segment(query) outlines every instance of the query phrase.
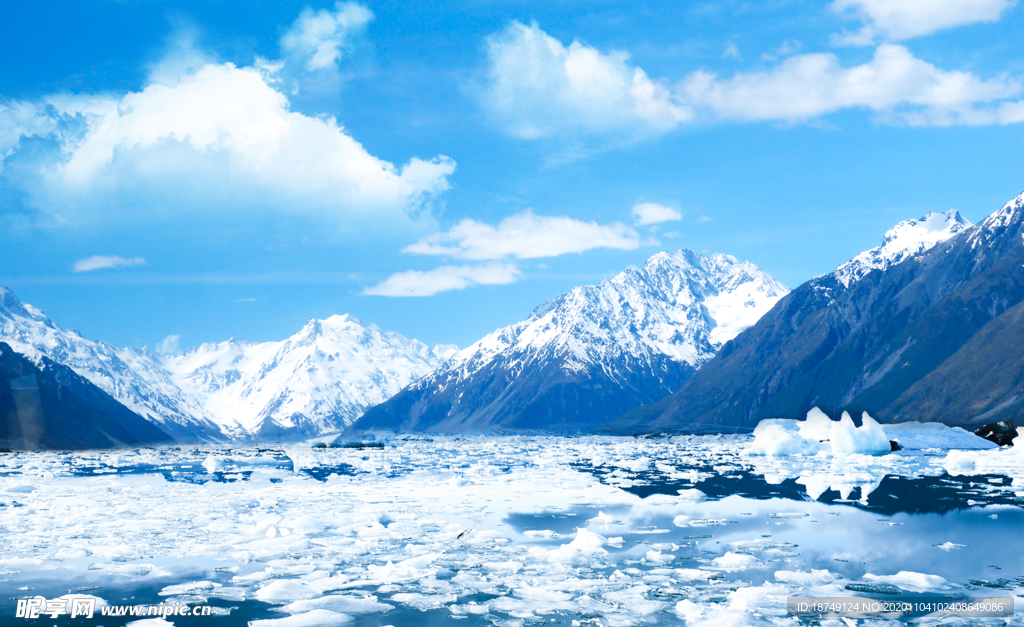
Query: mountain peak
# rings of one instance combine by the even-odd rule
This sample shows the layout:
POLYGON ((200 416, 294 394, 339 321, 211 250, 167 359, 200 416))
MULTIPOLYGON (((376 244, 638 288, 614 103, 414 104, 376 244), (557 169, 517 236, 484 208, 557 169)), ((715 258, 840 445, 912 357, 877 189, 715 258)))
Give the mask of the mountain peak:
POLYGON ((960 215, 958 211, 952 209, 942 212, 931 212, 916 220, 903 220, 885 233, 882 245, 863 252, 838 267, 833 273, 837 280, 847 287, 873 270, 884 270, 897 264, 912 256, 918 255, 949 239, 972 226, 971 222, 960 215))
POLYGON ((982 228, 986 230, 991 230, 1008 226, 1012 223, 1021 221, 1024 216, 1024 193, 1022 193, 1008 202, 999 210, 987 217, 981 224, 982 228))
POLYGON ((436 370, 386 402, 370 409, 356 428, 405 428, 443 430, 470 430, 577 427, 595 423, 642 404, 651 403, 672 392, 716 353, 721 344, 752 324, 788 291, 756 266, 725 255, 708 257, 683 248, 677 252, 660 252, 650 257, 642 268, 631 268, 596 285, 580 286, 539 306, 528 319, 495 331, 450 358, 436 370))
POLYGON ((316 321, 327 327, 333 329, 355 327, 365 328, 365 327, 360 320, 351 315, 346 313, 347 314, 334 314, 325 319, 316 321))

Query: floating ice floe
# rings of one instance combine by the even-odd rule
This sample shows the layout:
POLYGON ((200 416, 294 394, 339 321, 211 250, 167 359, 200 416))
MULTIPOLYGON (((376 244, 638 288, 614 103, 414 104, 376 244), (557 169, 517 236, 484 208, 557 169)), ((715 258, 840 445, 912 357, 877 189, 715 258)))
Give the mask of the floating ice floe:
MULTIPOLYGON (((965 482, 943 477, 943 455, 832 455, 830 442, 812 456, 742 456, 748 435, 657 438, 438 437, 403 441, 371 455, 349 449, 323 449, 306 461, 322 468, 347 465, 357 474, 324 479, 302 466, 297 474, 283 452, 221 447, 177 448, 70 455, 33 452, 0 455, 0 566, 10 591, 51 578, 82 592, 101 576, 107 597, 120 599, 127 590, 150 589, 149 597, 134 602, 210 604, 233 617, 227 623, 263 627, 438 623, 457 616, 468 624, 527 625, 552 618, 635 626, 687 622, 687 626, 796 626, 785 614, 785 596, 849 596, 851 592, 959 589, 981 580, 1012 576, 1024 549, 1007 540, 1024 522, 1024 512, 1013 498, 1024 483, 990 475, 965 482), (938 494, 963 497, 941 517, 914 513, 933 486, 938 494), (209 473, 203 462, 211 456, 241 477, 233 482, 209 473), (638 488, 625 490, 600 480, 603 471, 637 482, 638 488), (195 469, 190 473, 137 472, 139 468, 195 469), (444 472, 467 476, 465 485, 450 484, 444 472), (841 497, 816 499, 830 489, 841 497), (123 470, 93 474, 100 467, 123 470)), ((1024 461, 1011 449, 965 452, 973 467, 1016 467, 1023 474, 1024 461)), ((833 421, 820 417, 781 429, 808 439, 831 436, 833 421)))
POLYGON ((960 449, 973 450, 996 449, 1000 447, 996 444, 959 427, 952 427, 939 423, 906 422, 906 423, 887 424, 883 428, 888 438, 895 441, 904 449, 909 450, 938 449, 960 449))
POLYGON ((754 432, 755 440, 746 451, 750 455, 813 455, 823 452, 830 452, 834 455, 864 454, 875 455, 888 453, 891 449, 889 439, 878 423, 865 412, 862 415, 862 427, 857 427, 848 413, 844 411, 839 421, 832 421, 816 407, 808 413, 806 421, 771 419, 761 421, 754 432))
MULTIPOLYGON (((950 451, 942 461, 941 466, 952 476, 982 474, 1005 474, 1014 478, 1014 485, 1024 485, 1024 444, 1019 444, 1005 449, 993 446, 993 450, 972 451, 968 450, 958 450, 950 451)), ((1018 427, 1015 442, 1024 443, 1024 427, 1018 427)))
POLYGON ((352 617, 344 614, 322 609, 317 609, 305 613, 292 615, 284 618, 255 620, 248 623, 249 627, 335 627, 352 621, 352 617))
POLYGON ((174 627, 174 623, 162 618, 149 618, 129 622, 125 627, 174 627))
POLYGON ((828 453, 835 455, 851 455, 856 454, 881 455, 891 451, 890 441, 896 441, 902 449, 912 450, 933 449, 986 449, 999 448, 995 444, 958 427, 951 427, 937 423, 908 422, 882 426, 864 411, 862 415, 862 426, 857 427, 848 413, 844 411, 839 421, 833 421, 816 407, 807 414, 806 420, 770 419, 762 420, 754 430, 755 441, 747 448, 747 454, 776 456, 813 455, 828 453))
MULTIPOLYGON (((589 558, 606 555, 607 551, 602 548, 606 543, 605 537, 584 528, 578 528, 576 536, 573 541, 558 548, 546 552, 548 559, 553 562, 569 563, 581 560, 585 561, 589 558)), ((536 551, 544 551, 537 547, 536 551)))
POLYGON ((901 571, 894 575, 882 576, 869 573, 864 575, 863 581, 893 585, 908 591, 921 592, 950 589, 949 581, 940 576, 907 571, 901 571))

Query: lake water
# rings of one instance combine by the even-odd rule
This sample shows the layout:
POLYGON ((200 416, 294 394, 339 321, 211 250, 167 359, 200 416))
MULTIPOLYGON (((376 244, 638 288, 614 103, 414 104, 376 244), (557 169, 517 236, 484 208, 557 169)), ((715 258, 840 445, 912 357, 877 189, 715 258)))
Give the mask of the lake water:
MULTIPOLYGON (((786 597, 1014 597, 1024 594, 1024 465, 1006 451, 904 451, 882 456, 776 458, 744 455, 751 436, 680 436, 676 437, 451 437, 398 439, 382 449, 185 447, 88 453, 8 453, 0 457, 0 624, 127 625, 140 617, 15 618, 17 599, 73 594, 95 596, 99 605, 210 605, 214 616, 149 619, 139 626, 456 625, 894 625, 901 620, 821 619, 786 615, 786 597)), ((1024 625, 1024 604, 1017 598, 1017 615, 997 618, 919 619, 914 624, 1024 625)))

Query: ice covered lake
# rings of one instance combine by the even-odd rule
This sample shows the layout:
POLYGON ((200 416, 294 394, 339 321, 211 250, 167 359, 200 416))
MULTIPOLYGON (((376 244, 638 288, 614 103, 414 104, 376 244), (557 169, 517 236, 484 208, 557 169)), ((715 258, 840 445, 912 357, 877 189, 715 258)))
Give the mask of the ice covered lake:
MULTIPOLYGON (((185 447, 74 454, 33 452, 0 454, 0 585, 5 603, 0 624, 72 624, 69 619, 14 619, 14 598, 86 593, 110 604, 209 603, 219 616, 139 623, 155 625, 396 625, 892 625, 896 622, 801 619, 785 615, 787 596, 1016 596, 1024 594, 1024 458, 1013 449, 972 451, 906 450, 884 455, 749 455, 752 435, 648 437, 407 437, 380 449, 185 447)), ((916 623, 1024 625, 1020 598, 1016 617, 916 623)), ((73 624, 124 625, 138 618, 98 618, 73 624)))

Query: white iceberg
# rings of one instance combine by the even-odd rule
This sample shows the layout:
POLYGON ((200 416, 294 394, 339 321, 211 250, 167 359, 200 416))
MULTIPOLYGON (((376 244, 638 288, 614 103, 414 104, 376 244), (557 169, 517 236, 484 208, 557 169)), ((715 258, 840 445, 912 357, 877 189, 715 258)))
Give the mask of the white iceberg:
MULTIPOLYGON (((947 454, 940 464, 951 476, 979 474, 1005 474, 1015 478, 1014 485, 1024 485, 1024 445, 1018 444, 1005 449, 998 447, 994 450, 954 450, 947 454)), ((1024 427, 1017 427, 1017 438, 1023 438, 1014 442, 1024 442, 1024 427)))
POLYGON ((815 455, 821 452, 830 452, 834 455, 846 455, 857 454, 878 455, 891 452, 890 440, 897 442, 902 450, 941 449, 980 450, 1000 448, 996 444, 958 427, 952 427, 938 423, 906 422, 882 426, 864 411, 862 415, 862 426, 857 427, 848 413, 844 411, 839 421, 833 421, 816 407, 808 412, 806 420, 770 419, 762 420, 753 432, 755 440, 746 450, 746 454, 776 456, 815 455))
POLYGON ((896 441, 903 449, 912 450, 917 450, 934 448, 939 449, 953 449, 972 450, 993 449, 1000 448, 997 444, 974 434, 959 427, 952 427, 939 423, 908 422, 885 425, 884 430, 889 439, 896 441))
POLYGON ((830 452, 834 455, 864 454, 875 455, 888 453, 891 449, 889 439, 878 423, 865 412, 862 415, 862 427, 857 427, 848 413, 844 411, 839 421, 832 421, 816 407, 808 413, 806 421, 771 419, 761 421, 754 432, 755 441, 747 449, 747 454, 779 456, 798 455, 813 455, 823 452, 830 452))

